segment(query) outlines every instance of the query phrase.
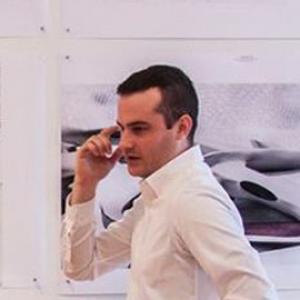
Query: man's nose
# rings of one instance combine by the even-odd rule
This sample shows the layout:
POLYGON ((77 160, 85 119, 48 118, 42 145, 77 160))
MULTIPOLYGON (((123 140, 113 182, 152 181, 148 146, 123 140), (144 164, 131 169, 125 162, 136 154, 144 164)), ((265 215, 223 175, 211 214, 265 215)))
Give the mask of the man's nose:
POLYGON ((124 130, 121 134, 120 139, 119 146, 123 152, 127 150, 132 148, 133 146, 133 141, 129 133, 125 131, 124 130))

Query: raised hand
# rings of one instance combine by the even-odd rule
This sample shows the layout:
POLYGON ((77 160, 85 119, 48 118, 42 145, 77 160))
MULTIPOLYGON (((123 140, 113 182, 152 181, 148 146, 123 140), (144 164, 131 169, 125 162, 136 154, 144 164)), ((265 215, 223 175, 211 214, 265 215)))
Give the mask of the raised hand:
POLYGON ((118 125, 103 129, 100 133, 89 138, 77 151, 75 167, 75 179, 74 181, 71 204, 85 202, 94 197, 97 184, 101 179, 105 178, 120 158, 122 154, 120 148, 118 148, 112 152, 112 145, 110 139, 111 135, 119 130, 118 125))

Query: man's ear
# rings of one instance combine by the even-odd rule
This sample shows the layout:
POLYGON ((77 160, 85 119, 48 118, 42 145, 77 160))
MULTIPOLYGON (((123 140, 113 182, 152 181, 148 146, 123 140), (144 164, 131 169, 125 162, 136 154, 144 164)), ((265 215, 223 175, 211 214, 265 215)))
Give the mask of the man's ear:
POLYGON ((187 138, 192 128, 193 122, 193 121, 190 115, 186 114, 184 114, 178 119, 177 124, 177 135, 178 139, 183 139, 187 138))

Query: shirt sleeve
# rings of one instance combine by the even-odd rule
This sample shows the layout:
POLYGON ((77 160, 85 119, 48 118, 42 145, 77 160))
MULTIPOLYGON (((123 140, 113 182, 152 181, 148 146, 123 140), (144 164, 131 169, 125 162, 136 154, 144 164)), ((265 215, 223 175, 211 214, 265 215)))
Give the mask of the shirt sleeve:
POLYGON ((131 236, 134 219, 134 207, 124 213, 124 217, 120 220, 109 225, 107 229, 99 230, 101 217, 97 212, 95 208, 95 199, 84 203, 69 206, 67 201, 66 213, 62 225, 61 241, 62 245, 62 267, 66 276, 75 280, 91 280, 117 267, 129 262, 130 256, 130 250, 131 236))
POLYGON ((185 195, 184 201, 180 201, 178 208, 178 232, 186 248, 199 264, 202 269, 212 278, 221 299, 226 300, 276 300, 277 296, 274 288, 267 276, 256 250, 252 248, 245 236, 240 217, 234 205, 227 195, 218 190, 216 191, 209 191, 193 195, 185 195))

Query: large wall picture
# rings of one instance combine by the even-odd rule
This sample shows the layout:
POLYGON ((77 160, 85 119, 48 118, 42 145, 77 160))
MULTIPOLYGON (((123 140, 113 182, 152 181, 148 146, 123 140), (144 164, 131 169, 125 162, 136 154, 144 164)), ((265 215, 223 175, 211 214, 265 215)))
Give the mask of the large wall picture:
MULTIPOLYGON (((298 100, 300 95, 300 85, 292 84, 200 84, 196 85, 200 100, 201 113, 199 118, 200 126, 196 135, 196 140, 200 145, 206 161, 211 167, 215 176, 237 206, 241 214, 247 236, 253 247, 257 249, 275 270, 278 265, 278 257, 272 261, 272 257, 278 255, 278 250, 299 249, 300 241, 300 204, 298 187, 300 186, 300 104, 298 100)), ((64 214, 66 198, 71 190, 71 185, 74 178, 74 161, 76 150, 86 139, 108 126, 115 124, 117 99, 115 92, 116 84, 100 84, 98 85, 67 85, 63 87, 62 112, 62 188, 61 209, 64 214)), ((126 210, 132 206, 134 201, 139 194, 138 184, 139 178, 130 177, 126 169, 126 165, 121 159, 107 178, 102 182, 97 194, 99 219, 103 228, 108 228, 109 224, 119 219, 126 210)), ((107 279, 102 291, 111 292, 116 288, 107 279)), ((115 274, 126 281, 127 265, 121 270, 115 274)), ((118 145, 119 135, 114 135, 111 140, 114 145, 118 145)), ((292 253, 285 257, 291 258, 294 254, 292 253)), ((77 291, 87 291, 86 287, 77 291)), ((280 284, 282 280, 275 276, 280 284)), ((101 283, 101 277, 97 281, 101 283)))
MULTIPOLYGON (((284 84, 198 84, 197 88, 201 101, 200 127, 197 133, 196 140, 201 146, 206 161, 211 167, 216 177, 238 207, 244 222, 246 233, 254 247, 261 251, 300 245, 300 202, 297 189, 300 184, 300 104, 298 100, 300 95, 300 85, 284 84)), ((117 99, 114 85, 65 86, 63 90, 62 127, 62 210, 64 213, 66 196, 70 191, 70 186, 73 180, 74 157, 76 150, 87 138, 108 126, 115 124, 117 99)), ((103 182, 97 196, 104 227, 121 217, 125 210, 131 207, 134 200, 138 194, 138 179, 130 177, 126 170, 126 165, 121 159, 117 166, 103 182)), ((114 136, 112 142, 117 145, 119 136, 114 136)))
MULTIPOLYGON (((154 64, 166 64, 178 66, 186 72, 193 81, 199 97, 200 105, 199 125, 195 137, 202 150, 204 158, 219 182, 227 192, 241 214, 247 238, 259 254, 266 269, 277 289, 299 289, 300 211, 299 189, 300 183, 300 85, 297 58, 282 55, 280 64, 276 52, 265 53, 251 52, 248 48, 242 53, 231 48, 231 54, 225 54, 217 49, 214 53, 207 54, 202 43, 183 42, 179 44, 174 42, 158 43, 151 41, 136 42, 105 43, 94 51, 81 53, 71 51, 63 58, 61 72, 61 149, 62 161, 61 196, 60 201, 62 217, 65 212, 66 197, 70 193, 74 175, 74 161, 77 149, 84 141, 104 128, 116 123, 118 98, 116 94, 116 86, 133 72, 154 64), (173 51, 174 47, 178 47, 177 52, 173 51), (288 277, 282 274, 294 274, 288 277)), ((99 226, 106 228, 121 217, 133 204, 139 193, 139 178, 129 177, 126 164, 121 158, 109 175, 101 183, 97 190, 96 200, 96 210, 98 214, 99 226)), ((126 293, 127 276, 130 265, 128 264, 91 282, 77 282, 61 277, 61 294, 126 293)), ((120 134, 113 134, 112 145, 117 146, 120 139, 120 134)))

